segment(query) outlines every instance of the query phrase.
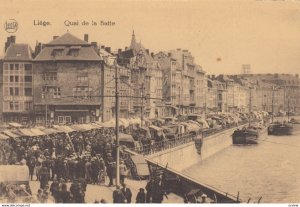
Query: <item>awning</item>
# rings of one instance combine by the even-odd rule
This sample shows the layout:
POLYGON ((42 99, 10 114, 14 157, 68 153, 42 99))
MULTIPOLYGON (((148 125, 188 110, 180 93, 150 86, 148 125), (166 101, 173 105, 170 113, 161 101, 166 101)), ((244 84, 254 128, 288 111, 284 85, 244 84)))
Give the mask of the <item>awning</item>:
POLYGON ((130 125, 129 121, 123 118, 120 118, 119 121, 120 125, 125 127, 126 128, 130 125))
POLYGON ((21 135, 13 133, 9 130, 5 130, 2 132, 12 138, 16 138, 21 136, 21 135))
POLYGON ((8 123, 8 125, 14 127, 19 128, 24 126, 18 123, 12 122, 10 123, 8 123))
POLYGON ((0 133, 0 140, 4 140, 9 139, 9 136, 8 136, 4 134, 0 133))
MULTIPOLYGON (((134 140, 132 136, 128 134, 120 133, 119 134, 119 141, 122 142, 134 142, 134 140)), ((114 136, 113 138, 115 141, 116 137, 116 136, 114 136)))
POLYGON ((157 131, 161 131, 163 129, 154 125, 152 125, 147 128, 152 129, 153 129, 157 131))
POLYGON ((56 129, 50 128, 46 128, 42 130, 44 131, 43 132, 48 135, 51 134, 60 133, 62 132, 56 129))
POLYGON ((139 118, 132 118, 128 120, 130 125, 139 124, 140 126, 141 122, 141 119, 139 118))
POLYGON ((76 131, 76 130, 68 126, 62 126, 64 125, 60 126, 55 125, 53 126, 56 130, 57 129, 60 131, 67 133, 76 131))
POLYGON ((40 136, 45 135, 45 133, 39 129, 37 128, 31 128, 31 130, 33 133, 34 134, 36 135, 34 136, 40 136))
POLYGON ((26 136, 27 136, 31 137, 36 136, 30 129, 22 128, 24 129, 19 129, 20 132, 26 136))

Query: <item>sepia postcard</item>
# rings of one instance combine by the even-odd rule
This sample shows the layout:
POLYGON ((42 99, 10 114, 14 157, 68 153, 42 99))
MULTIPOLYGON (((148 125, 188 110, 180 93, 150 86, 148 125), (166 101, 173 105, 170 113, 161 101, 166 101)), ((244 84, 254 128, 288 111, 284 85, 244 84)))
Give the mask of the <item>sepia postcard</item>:
POLYGON ((1 0, 0 15, 0 204, 18 205, 57 204, 129 203, 146 204, 228 204, 284 204, 290 206, 298 206, 300 202, 300 71, 300 0, 161 0, 110 0, 1 0))

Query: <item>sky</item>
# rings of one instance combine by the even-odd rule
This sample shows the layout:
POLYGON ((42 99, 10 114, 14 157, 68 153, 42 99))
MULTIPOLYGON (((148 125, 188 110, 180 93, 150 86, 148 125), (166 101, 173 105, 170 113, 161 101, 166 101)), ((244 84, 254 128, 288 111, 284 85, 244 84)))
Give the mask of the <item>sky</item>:
POLYGON ((136 39, 152 52, 166 51, 179 48, 188 49, 195 58, 196 63, 202 66, 207 74, 240 74, 242 64, 250 64, 252 73, 284 73, 299 74, 300 66, 300 0, 210 0, 194 1, 190 0, 174 1, 152 1, 148 0, 142 1, 133 0, 129 1, 73 0, 0 0, 0 56, 3 56, 5 39, 11 34, 6 32, 4 28, 5 22, 14 18, 18 23, 18 30, 14 33, 17 43, 29 43, 33 49, 37 41, 45 43, 50 42, 55 35, 60 36, 68 31, 78 37, 83 39, 85 33, 89 34, 89 41, 95 41, 103 45, 110 46, 115 50, 129 46, 133 28, 136 35, 136 39), (100 20, 115 22, 115 26, 99 26, 100 20), (34 25, 39 20, 48 21, 52 24, 48 26, 34 25), (76 26, 65 26, 65 20, 74 22, 78 20, 80 25, 76 26), (85 26, 81 25, 82 21, 88 21, 91 25, 85 26), (92 25, 90 21, 98 22, 97 26, 92 25))

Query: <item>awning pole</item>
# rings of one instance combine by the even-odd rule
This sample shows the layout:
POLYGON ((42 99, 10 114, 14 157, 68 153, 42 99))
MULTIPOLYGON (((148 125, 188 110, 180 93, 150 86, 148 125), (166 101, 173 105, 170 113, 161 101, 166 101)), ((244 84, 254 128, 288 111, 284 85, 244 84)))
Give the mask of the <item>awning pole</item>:
POLYGON ((120 174, 119 169, 119 155, 120 157, 119 150, 119 99, 118 82, 118 68, 116 62, 115 63, 115 88, 116 86, 115 92, 116 90, 115 95, 116 102, 115 105, 115 109, 116 127, 116 161, 116 184, 118 187, 119 183, 120 174))

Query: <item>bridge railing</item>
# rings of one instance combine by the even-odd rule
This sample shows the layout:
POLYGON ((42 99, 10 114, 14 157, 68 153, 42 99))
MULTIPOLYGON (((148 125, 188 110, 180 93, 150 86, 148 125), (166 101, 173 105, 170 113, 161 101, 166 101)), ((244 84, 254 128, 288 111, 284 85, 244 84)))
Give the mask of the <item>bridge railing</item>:
MULTIPOLYGON (((188 143, 195 140, 196 136, 198 136, 194 134, 185 134, 181 135, 177 135, 174 139, 168 139, 164 141, 155 141, 154 143, 148 144, 141 144, 140 146, 136 146, 135 148, 130 149, 140 154, 147 155, 153 154, 158 152, 177 147, 178 146, 188 143)), ((205 138, 224 131, 237 127, 245 125, 248 121, 243 121, 236 124, 231 124, 226 126, 219 129, 211 129, 204 131, 200 132, 198 135, 200 137, 205 138)))

